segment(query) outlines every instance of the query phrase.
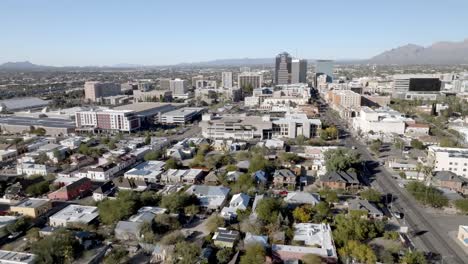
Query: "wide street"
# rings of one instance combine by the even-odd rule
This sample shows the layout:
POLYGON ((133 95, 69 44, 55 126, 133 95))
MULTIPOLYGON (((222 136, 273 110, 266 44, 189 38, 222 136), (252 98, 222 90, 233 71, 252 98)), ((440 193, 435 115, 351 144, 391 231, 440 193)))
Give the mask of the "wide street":
POLYGON ((362 143, 354 137, 347 131, 345 122, 341 119, 331 116, 331 111, 327 110, 322 113, 322 118, 328 122, 335 124, 343 136, 342 139, 345 147, 349 148, 356 147, 356 151, 360 153, 362 160, 366 163, 367 178, 371 186, 385 194, 392 194, 394 198, 393 207, 404 213, 404 217, 403 224, 409 226, 410 238, 417 248, 422 251, 440 254, 440 261, 437 263, 468 263, 468 255, 456 243, 436 222, 431 220, 431 218, 412 196, 403 189, 399 187, 396 181, 383 165, 374 157, 370 153, 366 145, 362 143))

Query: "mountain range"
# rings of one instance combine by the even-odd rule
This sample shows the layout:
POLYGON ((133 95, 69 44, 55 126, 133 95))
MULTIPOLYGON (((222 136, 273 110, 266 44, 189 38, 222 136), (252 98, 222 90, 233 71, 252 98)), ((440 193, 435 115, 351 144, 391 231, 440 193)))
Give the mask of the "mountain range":
MULTIPOLYGON (((449 42, 447 41, 435 43, 427 47, 413 44, 409 44, 386 51, 369 59, 357 60, 337 60, 336 63, 341 64, 373 64, 392 65, 431 64, 435 65, 448 64, 468 64, 468 39, 460 42, 449 42)), ((187 67, 193 67, 206 66, 210 67, 231 66, 240 66, 259 65, 272 66, 274 63, 274 58, 240 58, 238 59, 222 59, 202 62, 186 63, 182 63, 174 65, 160 66, 151 66, 125 63, 100 67, 96 66, 76 67, 72 66, 62 67, 47 66, 34 64, 28 61, 18 62, 7 62, 0 65, 0 70, 9 71, 30 71, 53 70, 92 69, 123 69, 146 68, 152 68, 172 66, 187 67)), ((310 58, 309 63, 313 63, 316 61, 310 58)))
POLYGON ((461 42, 438 42, 426 47, 413 44, 410 44, 393 49, 382 53, 369 59, 367 62, 373 64, 396 64, 400 65, 417 64, 468 64, 468 39, 461 42))

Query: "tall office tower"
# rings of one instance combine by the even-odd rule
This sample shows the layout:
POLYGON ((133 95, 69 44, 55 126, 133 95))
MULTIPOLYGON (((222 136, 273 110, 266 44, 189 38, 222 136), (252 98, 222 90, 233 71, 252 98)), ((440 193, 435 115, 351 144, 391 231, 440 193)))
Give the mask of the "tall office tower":
POLYGON ((244 72, 238 75, 238 84, 239 88, 244 88, 249 87, 253 89, 262 87, 263 81, 263 77, 261 73, 249 72, 244 72))
POLYGON ((232 72, 222 72, 222 87, 230 89, 231 87, 232 89, 232 72))
POLYGON ((159 84, 160 90, 170 90, 170 84, 171 80, 167 78, 163 78, 159 80, 159 84))
POLYGON ((307 83, 307 60, 300 59, 294 58, 293 60, 292 58, 291 69, 291 82, 292 84, 301 83, 307 83))
POLYGON ((196 87, 196 85, 197 81, 201 80, 205 80, 204 79, 203 75, 196 75, 198 76, 193 76, 192 79, 192 87, 196 87))
POLYGON ((275 71, 275 84, 280 85, 286 84, 290 84, 291 82, 291 73, 292 59, 290 55, 286 52, 284 52, 276 56, 275 71))
POLYGON ((152 84, 148 82, 139 82, 138 85, 138 90, 143 91, 141 92, 145 92, 151 90, 151 88, 152 84))
POLYGON ((334 67, 334 62, 331 60, 318 60, 316 61, 315 76, 315 84, 317 79, 316 79, 319 75, 323 75, 323 74, 327 75, 327 82, 332 82, 334 77, 333 75, 334 67))
POLYGON ((240 67, 240 73, 246 72, 250 72, 251 68, 250 70, 250 67, 240 67))
POLYGON ((121 90, 120 84, 119 84, 108 82, 87 81, 89 82, 85 82, 84 86, 85 94, 85 99, 93 102, 97 101, 98 98, 116 95, 120 94, 121 90))
POLYGON ((188 90, 185 85, 185 81, 180 79, 173 79, 175 80, 170 80, 170 91, 172 92, 173 96, 186 94, 188 91, 188 90))

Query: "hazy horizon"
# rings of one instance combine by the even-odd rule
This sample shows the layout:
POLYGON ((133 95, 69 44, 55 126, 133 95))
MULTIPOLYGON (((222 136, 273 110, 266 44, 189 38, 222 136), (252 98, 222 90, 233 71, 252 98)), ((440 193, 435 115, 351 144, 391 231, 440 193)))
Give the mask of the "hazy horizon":
POLYGON ((269 1, 238 1, 227 7, 213 0, 203 2, 183 1, 160 2, 148 1, 131 2, 101 1, 44 1, 7 0, 0 3, 0 29, 3 33, 0 45, 0 63, 16 61, 29 61, 35 64, 55 66, 97 66, 123 64, 152 65, 169 65, 226 59, 261 58, 273 58, 278 52, 287 51, 294 56, 309 59, 367 59, 387 50, 410 43, 425 46, 440 41, 462 41, 468 37, 464 28, 468 21, 464 13, 468 8, 468 1, 449 1, 442 5, 437 1, 397 1, 378 3, 368 0, 353 2, 329 1, 325 2, 293 1, 287 6, 269 1))

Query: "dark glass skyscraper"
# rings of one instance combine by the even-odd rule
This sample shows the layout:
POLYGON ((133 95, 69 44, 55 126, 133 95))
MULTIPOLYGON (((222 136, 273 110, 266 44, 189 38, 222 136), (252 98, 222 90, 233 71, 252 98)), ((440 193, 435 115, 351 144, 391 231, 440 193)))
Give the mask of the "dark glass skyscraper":
POLYGON ((290 84, 291 82, 292 57, 286 52, 283 52, 276 56, 275 71, 274 80, 275 84, 279 85, 286 84, 290 84))

